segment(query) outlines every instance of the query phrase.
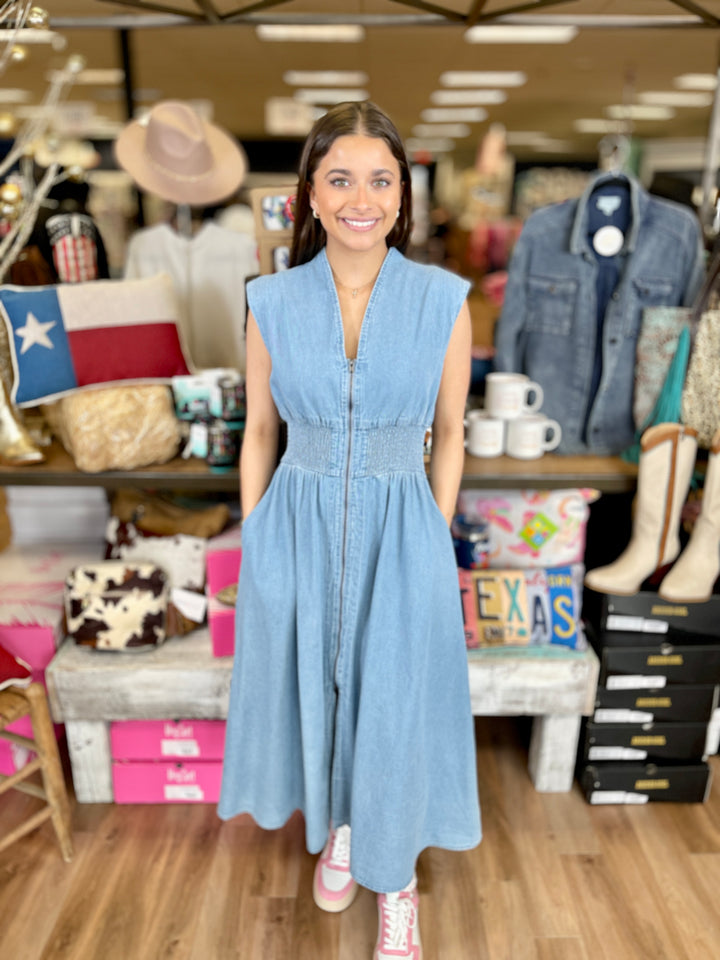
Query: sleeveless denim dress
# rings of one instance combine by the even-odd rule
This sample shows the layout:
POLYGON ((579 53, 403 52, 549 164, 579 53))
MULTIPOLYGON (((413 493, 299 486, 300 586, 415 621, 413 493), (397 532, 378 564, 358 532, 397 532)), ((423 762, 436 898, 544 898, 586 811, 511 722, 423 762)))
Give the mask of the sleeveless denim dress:
POLYGON ((355 361, 346 359, 340 308, 325 250, 302 266, 250 282, 247 299, 272 360, 271 392, 289 432, 286 451, 263 497, 243 523, 243 551, 236 610, 236 647, 228 717, 222 790, 218 812, 224 820, 246 811, 266 829, 280 828, 297 808, 304 813, 307 850, 317 854, 326 842, 330 823, 352 825, 351 872, 358 883, 380 893, 401 890, 411 879, 418 854, 428 845, 458 850, 474 847, 481 839, 475 752, 460 593, 451 534, 430 490, 423 461, 424 434, 433 416, 448 341, 469 284, 442 269, 411 262, 390 248, 368 301, 355 361))

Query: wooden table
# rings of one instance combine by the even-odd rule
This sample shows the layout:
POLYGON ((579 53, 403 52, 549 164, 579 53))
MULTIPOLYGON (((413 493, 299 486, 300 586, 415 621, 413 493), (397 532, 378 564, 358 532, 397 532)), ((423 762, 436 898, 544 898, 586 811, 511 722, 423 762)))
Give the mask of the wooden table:
MULTIPOLYGON (((199 630, 186 637, 172 640, 154 652, 125 655, 94 651, 65 643, 46 672, 54 718, 66 724, 77 797, 82 802, 107 802, 112 800, 109 723, 114 720, 141 719, 223 719, 227 713, 231 660, 212 657, 207 630, 199 630)), ((567 791, 571 788, 581 717, 591 714, 599 669, 594 652, 510 650, 470 654, 469 669, 473 712, 477 715, 528 715, 534 718, 529 764, 532 780, 539 791, 567 791)), ((567 457, 548 453, 539 460, 522 461, 504 457, 489 459, 466 457, 462 481, 463 488, 537 489, 591 487, 606 493, 634 490, 638 468, 615 457, 567 457)), ((56 442, 48 449, 46 463, 22 468, 0 467, 0 485, 45 485, 98 486, 110 489, 127 486, 164 490, 238 492, 238 470, 214 474, 203 460, 177 458, 166 464, 134 470, 89 474, 78 471, 71 458, 56 442)))
MULTIPOLYGON (((125 654, 93 650, 66 640, 45 672, 54 721, 65 724, 76 796, 79 802, 113 802, 110 721, 123 720, 172 719, 226 719, 233 658, 214 658, 207 629, 200 629, 182 638, 176 638, 149 652, 125 654)), ((566 792, 572 787, 581 717, 592 713, 599 666, 595 652, 554 649, 543 652, 490 650, 468 657, 472 707, 474 715, 529 715, 534 717, 529 760, 529 773, 538 792, 566 792)))

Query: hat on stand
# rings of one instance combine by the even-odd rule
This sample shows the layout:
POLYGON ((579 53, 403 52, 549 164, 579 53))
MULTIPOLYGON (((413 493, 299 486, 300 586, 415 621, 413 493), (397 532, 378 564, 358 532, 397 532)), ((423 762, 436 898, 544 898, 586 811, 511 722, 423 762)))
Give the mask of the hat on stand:
POLYGON ((115 142, 115 156, 120 166, 127 171, 141 188, 173 203, 195 206, 211 205, 229 197, 241 184, 247 172, 247 161, 243 150, 230 134, 202 118, 189 104, 178 101, 165 101, 155 105, 143 119, 130 122, 121 132, 115 142))

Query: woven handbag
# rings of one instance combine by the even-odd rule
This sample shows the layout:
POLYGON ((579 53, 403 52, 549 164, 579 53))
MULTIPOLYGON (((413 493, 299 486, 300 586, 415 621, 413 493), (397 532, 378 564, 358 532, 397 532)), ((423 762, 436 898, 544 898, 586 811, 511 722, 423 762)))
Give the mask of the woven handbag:
POLYGON ((682 396, 682 422, 697 431, 698 446, 707 450, 711 447, 713 437, 720 425, 720 310, 707 310, 700 319, 682 396))
POLYGON ((698 446, 707 449, 711 447, 713 437, 720 425, 720 309, 707 309, 710 299, 720 274, 720 253, 717 253, 712 263, 691 318, 691 330, 693 342, 686 378, 682 393, 681 422, 697 431, 698 446))
MULTIPOLYGON (((633 402, 633 416, 635 428, 641 432, 652 424, 651 417, 666 386, 668 375, 674 360, 677 356, 682 331, 690 326, 692 312, 691 308, 660 306, 646 308, 643 312, 641 326, 636 348, 633 402)), ((679 419, 680 390, 675 400, 678 410, 670 419, 679 419)), ((679 378, 680 389, 687 371, 683 365, 679 378)))

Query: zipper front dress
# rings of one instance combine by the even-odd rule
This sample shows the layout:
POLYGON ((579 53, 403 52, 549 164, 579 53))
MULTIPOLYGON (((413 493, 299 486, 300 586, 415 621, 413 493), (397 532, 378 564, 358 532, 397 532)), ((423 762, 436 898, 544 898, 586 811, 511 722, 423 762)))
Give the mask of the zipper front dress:
POLYGON ((325 250, 308 264, 249 283, 248 301, 272 361, 270 387, 279 413, 288 426, 287 448, 267 490, 243 524, 243 551, 236 612, 236 643, 219 814, 224 820, 246 811, 268 830, 282 826, 297 808, 305 814, 307 850, 318 853, 326 842, 329 825, 351 824, 351 873, 359 883, 381 893, 400 890, 410 881, 419 852, 428 846, 468 850, 480 841, 480 823, 465 644, 456 566, 450 532, 430 490, 423 459, 424 434, 432 421, 448 342, 469 284, 438 268, 412 263, 391 247, 369 298, 355 360, 346 359, 340 308, 325 250))

